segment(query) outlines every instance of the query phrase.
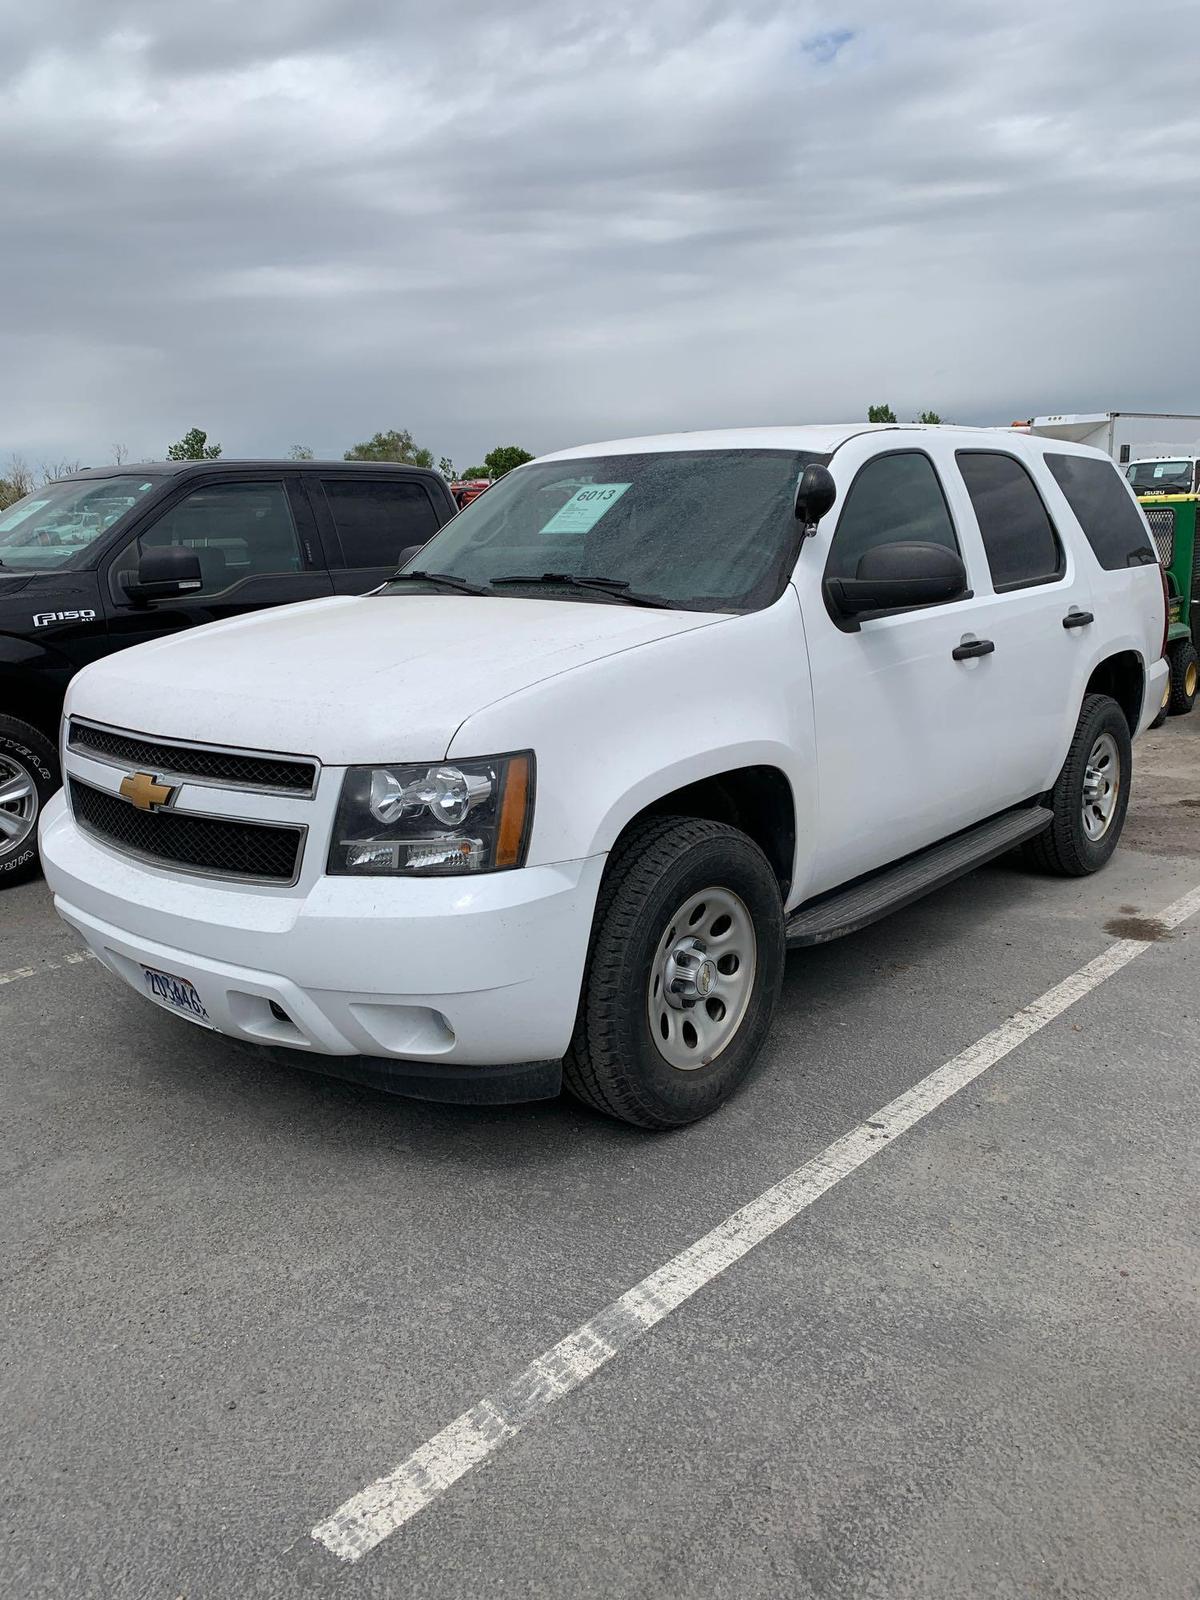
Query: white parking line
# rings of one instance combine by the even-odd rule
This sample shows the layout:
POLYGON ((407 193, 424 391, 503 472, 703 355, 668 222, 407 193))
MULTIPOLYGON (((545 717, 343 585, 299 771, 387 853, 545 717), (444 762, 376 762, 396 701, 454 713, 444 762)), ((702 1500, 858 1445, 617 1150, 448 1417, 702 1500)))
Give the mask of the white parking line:
POLYGON ((97 959, 91 950, 70 953, 61 960, 47 959, 36 966, 27 966, 0 973, 0 987, 28 978, 38 976, 47 971, 59 970, 64 967, 82 964, 87 961, 97 959))
MULTIPOLYGON (((374 1481, 312 1530, 312 1537, 341 1559, 354 1562, 407 1522, 552 1405, 856 1169, 1142 953, 1148 941, 1122 939, 935 1071, 681 1252, 542 1355, 500 1390, 478 1402, 412 1453, 392 1471, 374 1481)), ((1164 910, 1157 920, 1171 930, 1200 911, 1199 886, 1164 910)))

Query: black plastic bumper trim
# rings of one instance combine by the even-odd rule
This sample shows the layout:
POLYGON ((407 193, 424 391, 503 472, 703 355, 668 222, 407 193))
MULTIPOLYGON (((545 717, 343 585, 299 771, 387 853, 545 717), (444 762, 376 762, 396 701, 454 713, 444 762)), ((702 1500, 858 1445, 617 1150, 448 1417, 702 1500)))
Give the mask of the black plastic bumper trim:
POLYGON ((289 1049, 288 1060, 304 1070, 339 1078, 403 1097, 446 1103, 477 1105, 515 1104, 556 1098, 562 1091, 562 1066, 560 1061, 490 1065, 436 1064, 379 1057, 319 1056, 289 1049))

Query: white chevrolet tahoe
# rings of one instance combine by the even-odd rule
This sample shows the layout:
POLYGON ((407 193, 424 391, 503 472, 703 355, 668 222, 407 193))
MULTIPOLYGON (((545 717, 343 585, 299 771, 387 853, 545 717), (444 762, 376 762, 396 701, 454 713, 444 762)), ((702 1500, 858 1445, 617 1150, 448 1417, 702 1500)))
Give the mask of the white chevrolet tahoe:
POLYGON ((57 908, 103 962, 151 1000, 219 1033, 328 1057, 331 1069, 413 1095, 471 1101, 537 1099, 566 1086, 589 1104, 646 1128, 680 1125, 714 1110, 748 1074, 769 1030, 787 949, 835 939, 1017 845, 1041 869, 1074 876, 1098 870, 1116 847, 1130 795, 1131 739, 1155 717, 1164 690, 1164 591, 1146 525, 1128 486, 1100 452, 1025 435, 968 429, 845 426, 761 429, 625 440, 561 452, 523 466, 465 509, 379 591, 236 618, 100 660, 73 679, 62 730, 65 789, 44 811, 41 849, 57 908))

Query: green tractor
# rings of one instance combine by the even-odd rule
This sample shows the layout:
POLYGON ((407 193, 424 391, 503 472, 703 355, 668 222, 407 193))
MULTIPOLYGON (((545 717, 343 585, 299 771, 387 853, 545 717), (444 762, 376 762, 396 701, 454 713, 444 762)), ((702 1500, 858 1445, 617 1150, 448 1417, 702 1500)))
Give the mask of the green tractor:
POLYGON ((1166 575, 1169 600, 1167 658, 1170 665, 1170 679, 1160 712, 1152 726, 1159 726, 1168 714, 1176 715, 1191 711, 1200 681, 1200 656, 1196 647, 1200 639, 1200 544, 1197 537, 1197 521, 1200 493, 1166 494, 1143 494, 1138 497, 1148 520, 1159 559, 1166 575))

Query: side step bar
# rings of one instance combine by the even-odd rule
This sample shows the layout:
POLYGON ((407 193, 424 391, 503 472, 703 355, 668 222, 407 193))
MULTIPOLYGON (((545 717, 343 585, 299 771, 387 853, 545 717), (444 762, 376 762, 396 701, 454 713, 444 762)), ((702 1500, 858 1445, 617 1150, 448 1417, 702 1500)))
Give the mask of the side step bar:
POLYGON ((1042 806, 1005 813, 947 841, 931 847, 899 863, 794 912, 784 927, 788 948, 811 946, 828 942, 854 932, 941 887, 1044 831, 1053 822, 1052 812, 1042 806))

